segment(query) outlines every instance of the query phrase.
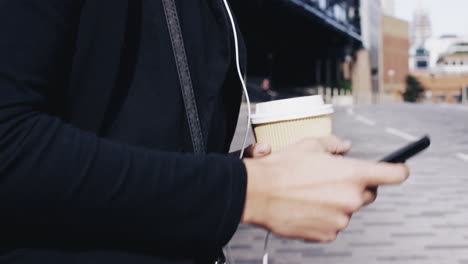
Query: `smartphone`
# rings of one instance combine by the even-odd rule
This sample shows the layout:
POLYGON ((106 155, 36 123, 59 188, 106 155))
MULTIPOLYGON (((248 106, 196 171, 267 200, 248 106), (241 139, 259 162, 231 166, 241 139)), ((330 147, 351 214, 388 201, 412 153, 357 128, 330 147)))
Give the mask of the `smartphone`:
POLYGON ((380 162, 397 163, 405 163, 407 160, 421 152, 429 147, 431 143, 429 136, 426 136, 421 139, 406 146, 400 149, 380 160, 380 162))

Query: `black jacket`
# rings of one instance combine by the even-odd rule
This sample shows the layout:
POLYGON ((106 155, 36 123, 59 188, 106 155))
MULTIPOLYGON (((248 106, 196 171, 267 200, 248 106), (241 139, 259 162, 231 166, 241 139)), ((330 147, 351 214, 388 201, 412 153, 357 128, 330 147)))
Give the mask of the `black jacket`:
POLYGON ((234 132, 242 92, 233 67, 233 51, 231 29, 221 0, 176 0, 206 142, 210 154, 201 157, 193 154, 169 36, 160 1, 128 0, 0 0, 0 246, 2 253, 0 260, 16 263, 157 263, 185 259, 189 263, 197 258, 210 259, 228 242, 235 231, 242 215, 246 188, 246 169, 240 160, 220 154, 227 152, 234 132), (153 32, 154 50, 152 65, 148 66, 147 39, 149 30, 153 32), (143 16, 149 4, 153 9, 153 22, 143 16), (145 23, 154 23, 154 29, 144 30, 145 23))

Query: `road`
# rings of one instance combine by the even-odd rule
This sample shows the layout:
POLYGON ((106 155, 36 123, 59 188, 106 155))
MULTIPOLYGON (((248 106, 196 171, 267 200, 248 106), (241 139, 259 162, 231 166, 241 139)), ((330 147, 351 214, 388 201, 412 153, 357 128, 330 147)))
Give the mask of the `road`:
MULTIPOLYGON (((316 244, 271 237, 269 244, 270 264, 326 264, 381 263, 468 264, 468 107, 451 105, 419 104, 421 105, 398 104, 394 105, 370 105, 336 109, 334 116, 334 134, 353 141, 353 150, 349 153, 350 157, 371 160, 377 160, 412 140, 426 134, 431 136, 433 144, 429 150, 409 162, 411 177, 404 186, 380 188, 378 201, 354 216, 348 229, 341 234, 336 242, 329 244, 316 244)), ((266 232, 264 230, 248 226, 240 226, 231 243, 233 264, 260 264, 266 232)), ((233 148, 239 148, 245 125, 245 107, 243 107, 240 126, 233 143, 233 148)))

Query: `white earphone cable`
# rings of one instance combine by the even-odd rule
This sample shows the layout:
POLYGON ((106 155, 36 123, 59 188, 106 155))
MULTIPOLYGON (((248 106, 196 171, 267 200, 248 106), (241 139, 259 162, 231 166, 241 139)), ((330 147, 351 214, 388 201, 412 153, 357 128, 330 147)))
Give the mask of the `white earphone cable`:
MULTIPOLYGON (((239 159, 243 159, 244 154, 247 143, 250 128, 251 120, 251 107, 250 100, 248 92, 245 81, 243 77, 242 72, 240 65, 239 45, 236 25, 229 5, 227 0, 223 0, 224 5, 230 20, 234 37, 236 66, 239 79, 241 83, 246 100, 247 104, 248 112, 247 124, 240 155, 239 159)), ((228 242, 227 249, 227 258, 229 264, 235 264, 234 260, 231 257, 231 246, 228 242)))
MULTIPOLYGON (((248 116, 246 130, 242 146, 240 155, 240 159, 243 158, 248 138, 251 122, 251 105, 249 96, 245 81, 243 77, 240 65, 239 45, 236 25, 229 5, 227 0, 223 0, 228 15, 231 23, 234 38, 235 46, 235 54, 237 71, 245 96, 247 104, 248 112, 248 116)), ((264 254, 262 260, 263 264, 268 264, 268 242, 270 234, 269 231, 265 239, 264 250, 264 254)), ((235 264, 234 260, 231 257, 231 246, 228 242, 227 249, 227 256, 229 264, 235 264)))
POLYGON ((244 92, 247 104, 248 110, 248 115, 247 126, 243 143, 241 150, 240 158, 242 159, 243 157, 248 138, 250 128, 251 120, 251 107, 250 100, 245 81, 244 80, 241 69, 240 64, 239 45, 236 25, 231 10, 227 1, 228 0, 223 0, 228 15, 230 20, 233 32, 234 39, 235 45, 235 53, 237 72, 244 92))

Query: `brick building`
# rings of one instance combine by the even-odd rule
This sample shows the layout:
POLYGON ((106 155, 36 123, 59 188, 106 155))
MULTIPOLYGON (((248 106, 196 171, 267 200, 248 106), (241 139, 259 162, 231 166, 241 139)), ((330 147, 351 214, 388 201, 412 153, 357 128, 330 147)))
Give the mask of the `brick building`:
POLYGON ((462 101, 463 89, 468 89, 468 76, 437 76, 426 74, 420 73, 422 74, 415 74, 415 75, 424 87, 426 92, 426 100, 431 101, 437 103, 459 103, 462 101))
MULTIPOLYGON (((430 101, 438 103, 458 103, 462 102, 466 103, 468 99, 468 41, 460 41, 459 38, 450 38, 452 44, 450 45, 445 45, 445 49, 435 50, 429 50, 430 53, 437 53, 438 57, 435 65, 425 72, 418 71, 413 73, 420 81, 423 85, 426 91, 426 101, 430 101)), ((441 40, 446 40, 448 38, 441 38, 441 40)))
POLYGON ((380 86, 382 87, 381 92, 384 101, 402 101, 401 93, 405 91, 405 79, 409 72, 409 67, 408 63, 409 57, 408 51, 410 46, 409 37, 409 25, 407 21, 402 20, 389 16, 382 16, 382 55, 380 77, 382 83, 380 86))

